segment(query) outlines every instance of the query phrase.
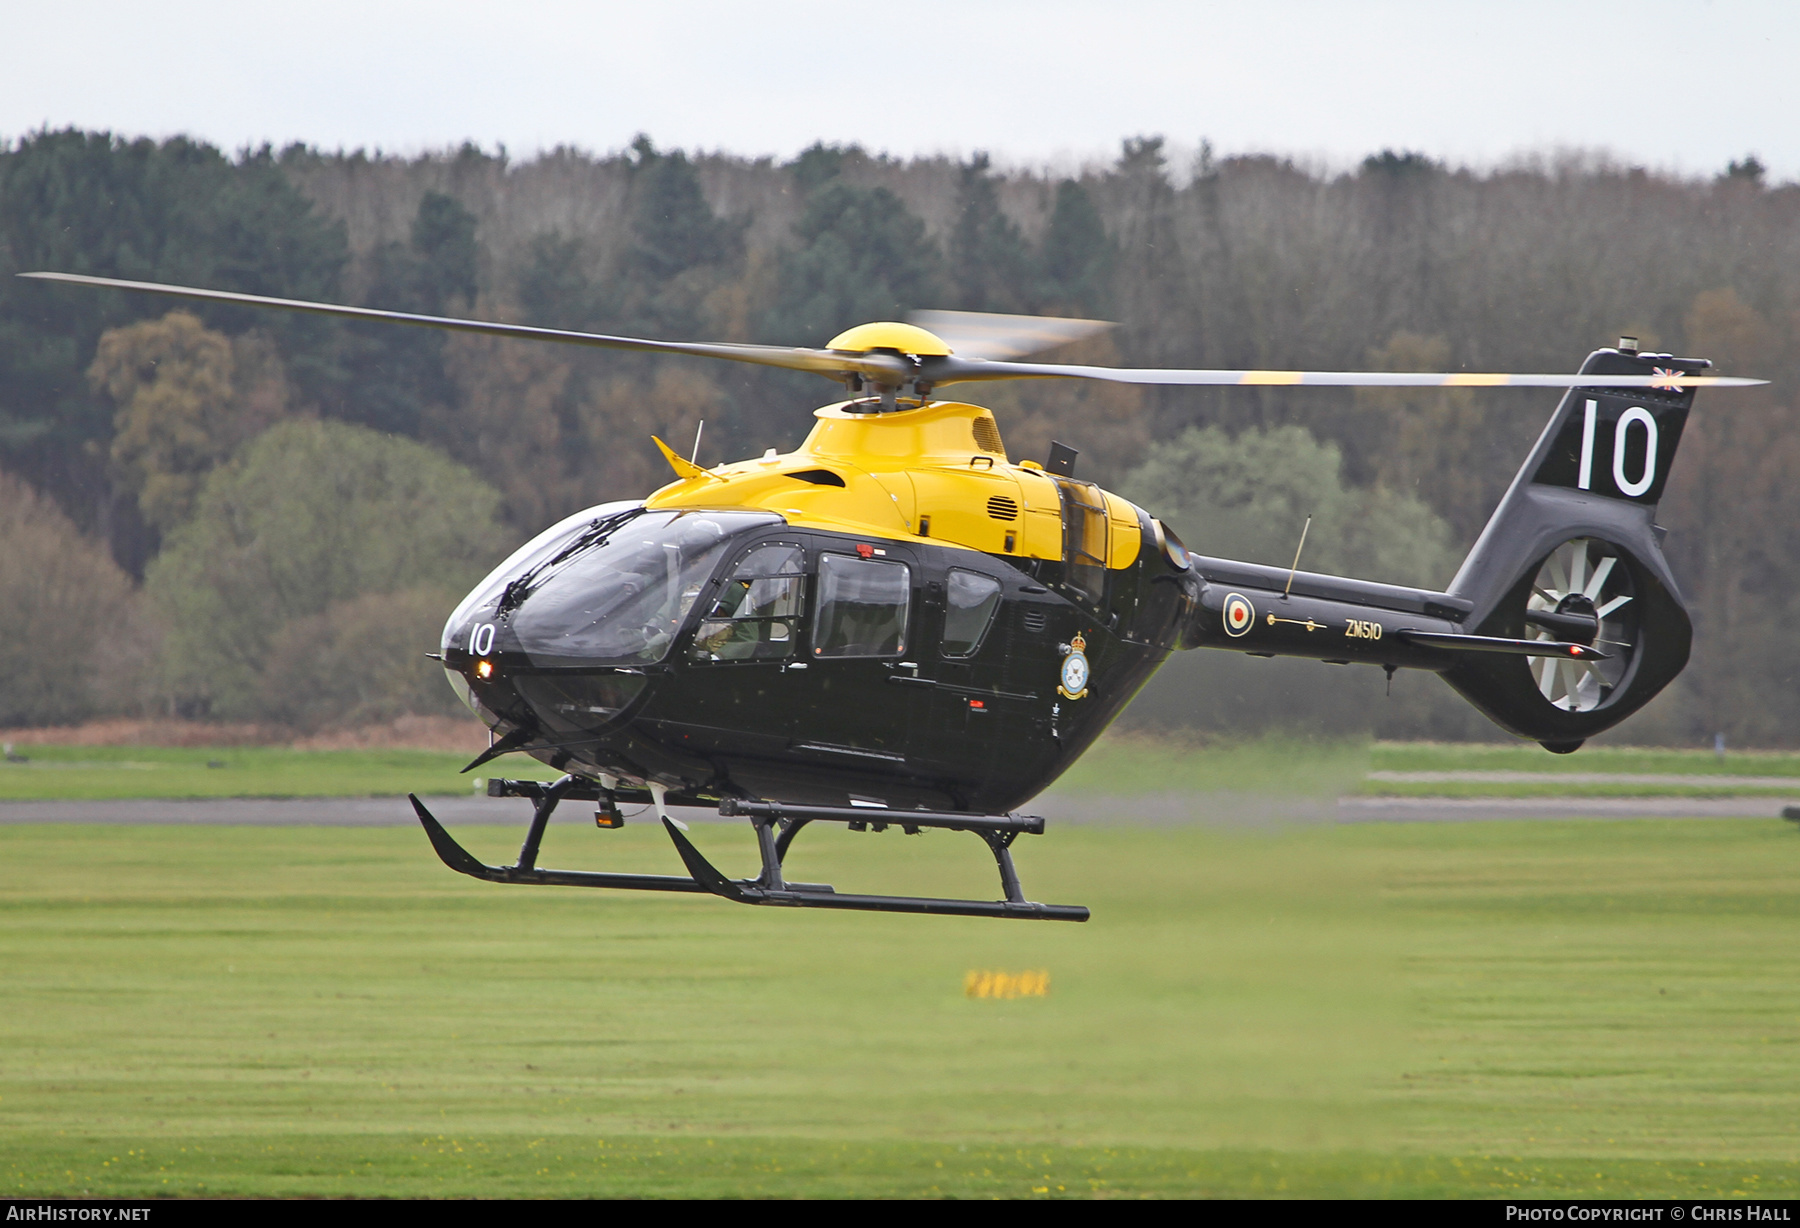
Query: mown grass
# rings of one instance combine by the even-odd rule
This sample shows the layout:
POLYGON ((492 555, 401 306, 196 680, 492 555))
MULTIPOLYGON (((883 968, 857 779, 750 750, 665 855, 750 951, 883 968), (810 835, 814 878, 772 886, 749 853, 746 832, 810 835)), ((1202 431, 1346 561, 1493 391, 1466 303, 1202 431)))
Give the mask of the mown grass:
MULTIPOLYGON (((1097 742, 1054 786, 1060 792, 1094 795, 1230 791, 1327 797, 1353 792, 1447 796, 1696 796, 1782 794, 1793 790, 1722 785, 1558 781, 1555 777, 1572 773, 1793 776, 1800 790, 1800 754, 1737 751, 1721 759, 1708 751, 1599 747, 1560 757, 1528 745, 1304 741, 1279 737, 1207 741, 1116 733, 1097 742), (1372 782, 1362 779, 1370 770, 1427 771, 1514 770, 1546 774, 1541 781, 1483 782, 1372 782)), ((168 748, 33 745, 16 749, 28 761, 0 763, 0 800, 163 798, 454 795, 477 789, 476 774, 462 775, 463 756, 423 750, 298 750, 282 747, 168 748)), ((505 756, 478 772, 546 780, 556 773, 523 755, 505 756)))
MULTIPOLYGON (((2 828, 0 849, 0 1185, 10 1193, 1013 1195, 1781 1196, 1800 1194, 1800 949, 1793 943, 1800 834, 1776 820, 1298 826, 1267 833, 1073 828, 1021 844, 1020 868, 1032 897, 1093 906, 1087 926, 754 910, 710 899, 495 887, 450 875, 407 829, 2 828), (997 1002, 962 996, 969 968, 1048 969, 1050 996, 997 1002)), ((792 871, 848 889, 994 894, 980 845, 964 836, 806 833, 792 871)), ((551 829, 545 862, 668 872, 674 855, 649 824, 605 834, 572 824, 551 829)), ((748 833, 697 827, 694 837, 729 872, 749 867, 748 833)), ((478 856, 507 859, 516 830, 459 828, 478 856)))
POLYGON ((1792 798, 1800 795, 1800 779, 1787 788, 1722 783, 1714 787, 1686 783, 1583 781, 1564 782, 1544 781, 1438 781, 1424 782, 1366 781, 1356 791, 1364 795, 1398 797, 1477 798, 1518 797, 1569 798, 1683 798, 1696 799, 1761 798, 1792 798))
POLYGON ((1587 746, 1572 754, 1556 756, 1530 743, 1398 743, 1376 742, 1369 748, 1368 769, 1400 771, 1486 771, 1511 770, 1544 773, 1662 773, 1688 775, 1728 775, 1793 776, 1800 784, 1800 753, 1776 751, 1733 751, 1721 756, 1710 750, 1647 747, 1587 746))
MULTIPOLYGON (((0 763, 0 800, 252 797, 448 795, 470 792, 476 775, 489 774, 538 779, 554 778, 555 773, 527 756, 510 754, 468 776, 459 774, 467 757, 430 750, 298 750, 280 747, 175 748, 32 745, 16 749, 28 761, 0 763)), ((1056 785, 1077 792, 1123 793, 1231 789, 1332 794, 1352 788, 1366 767, 1368 749, 1360 743, 1310 743, 1273 738, 1207 745, 1161 738, 1121 736, 1102 739, 1056 785)))
MULTIPOLYGON (((162 748, 33 745, 14 748, 26 762, 0 762, 0 800, 94 800, 136 798, 399 796, 411 792, 435 795, 467 794, 474 788, 473 775, 459 774, 469 756, 424 750, 297 750, 285 747, 162 748)), ((503 760, 506 775, 549 780, 556 774, 528 757, 513 755, 503 760)))
POLYGON ((1275 736, 1238 740, 1201 740, 1118 732, 1101 738, 1053 786, 1060 792, 1114 795, 1159 792, 1201 792, 1224 791, 1332 796, 1353 790, 1369 766, 1369 746, 1366 742, 1293 739, 1275 736))

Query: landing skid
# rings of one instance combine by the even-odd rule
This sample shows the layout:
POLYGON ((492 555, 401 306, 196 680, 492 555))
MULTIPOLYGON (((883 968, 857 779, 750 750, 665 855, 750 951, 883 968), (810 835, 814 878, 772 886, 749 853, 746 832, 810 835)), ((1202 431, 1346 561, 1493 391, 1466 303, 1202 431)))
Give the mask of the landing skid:
POLYGON ((721 816, 747 818, 756 833, 763 868, 755 879, 728 879, 701 854, 665 813, 661 820, 690 876, 623 874, 538 868, 536 862, 546 824, 562 799, 612 801, 614 796, 632 797, 627 790, 609 792, 584 777, 566 776, 551 784, 525 781, 490 781, 491 795, 533 798, 534 812, 516 864, 492 867, 478 860, 453 839, 415 794, 408 797, 437 854, 450 869, 488 882, 712 894, 743 904, 941 915, 1084 921, 1091 915, 1086 907, 1042 904, 1025 899, 1009 851, 1018 834, 1043 834, 1044 819, 1027 816, 977 816, 963 813, 839 808, 724 799, 719 806, 721 816), (899 826, 910 835, 925 827, 976 833, 995 857, 1005 898, 997 901, 840 894, 829 885, 786 881, 782 863, 797 834, 812 822, 843 822, 853 830, 899 826))

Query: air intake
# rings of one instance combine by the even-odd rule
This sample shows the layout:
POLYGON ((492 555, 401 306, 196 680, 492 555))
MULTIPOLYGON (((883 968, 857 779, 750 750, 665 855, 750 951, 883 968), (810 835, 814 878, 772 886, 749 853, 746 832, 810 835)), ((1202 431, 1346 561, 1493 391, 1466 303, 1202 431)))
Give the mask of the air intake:
POLYGON ((981 415, 974 419, 972 424, 975 443, 983 451, 1004 456, 1005 450, 995 419, 988 415, 981 415))
POLYGON ((1038 606, 1026 606, 1022 614, 1022 625, 1027 632, 1040 633, 1046 629, 1048 620, 1046 610, 1038 606))
POLYGON ((1019 507, 1016 501, 1009 497, 1003 496, 991 496, 987 502, 987 513, 992 518, 1004 521, 1012 521, 1017 519, 1019 512, 1019 507))
POLYGON ((790 472, 785 476, 815 485, 845 487, 845 482, 841 476, 831 471, 823 469, 812 469, 808 470, 790 472))

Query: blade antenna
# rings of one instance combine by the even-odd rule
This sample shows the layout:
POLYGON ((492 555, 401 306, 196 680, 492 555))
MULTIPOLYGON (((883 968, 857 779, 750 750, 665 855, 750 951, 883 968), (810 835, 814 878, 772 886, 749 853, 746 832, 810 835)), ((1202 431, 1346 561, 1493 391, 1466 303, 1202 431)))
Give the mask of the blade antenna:
POLYGON ((1289 596, 1304 545, 1313 516, 1309 514, 1306 519, 1287 582, 1283 595, 1284 600, 1289 596))
POLYGON ((697 459, 704 427, 704 419, 701 419, 697 427, 695 440, 691 459, 690 463, 697 464, 697 459))

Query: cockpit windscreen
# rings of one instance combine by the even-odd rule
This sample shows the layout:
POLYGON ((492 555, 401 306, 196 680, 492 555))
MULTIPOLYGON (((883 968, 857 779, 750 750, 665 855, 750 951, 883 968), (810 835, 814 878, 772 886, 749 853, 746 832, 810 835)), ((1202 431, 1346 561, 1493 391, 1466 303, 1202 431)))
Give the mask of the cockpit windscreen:
POLYGON ((462 635, 471 615, 494 605, 512 580, 535 573, 586 532, 594 531, 641 506, 641 501, 621 501, 596 506, 570 516, 546 529, 515 551, 485 577, 459 604, 448 620, 443 635, 444 647, 447 652, 462 635))
POLYGON ((770 513, 730 511, 649 511, 631 517, 534 574, 511 615, 511 628, 531 664, 543 668, 654 663, 663 659, 729 544, 745 533, 783 523, 770 513))

